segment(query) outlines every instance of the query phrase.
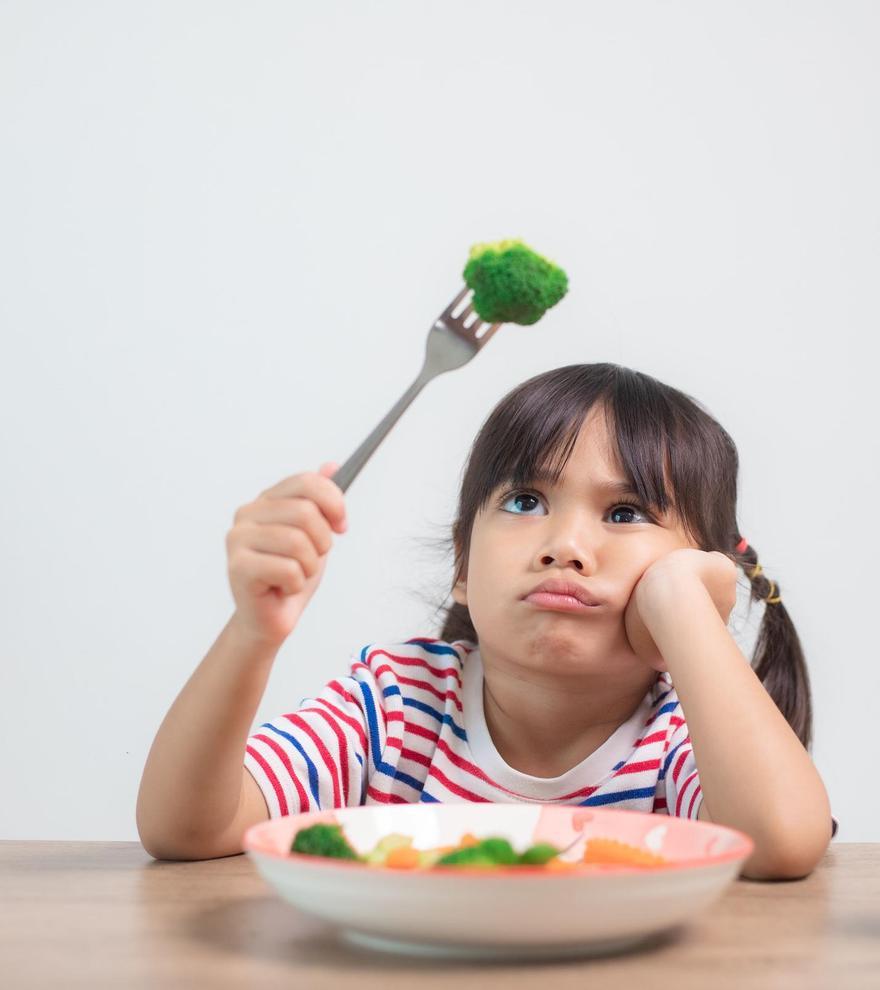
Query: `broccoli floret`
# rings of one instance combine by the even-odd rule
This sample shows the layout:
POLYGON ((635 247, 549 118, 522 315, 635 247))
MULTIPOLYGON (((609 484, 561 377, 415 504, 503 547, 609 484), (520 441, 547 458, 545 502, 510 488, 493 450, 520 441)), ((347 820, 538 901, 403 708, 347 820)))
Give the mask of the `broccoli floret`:
POLYGON ((525 850, 519 857, 519 864, 524 865, 543 865, 558 855, 561 850, 549 843, 538 843, 525 850))
POLYGON ((505 838, 486 838, 474 845, 454 850, 438 859, 435 864, 439 866, 454 865, 481 866, 491 866, 514 865, 518 862, 518 858, 511 845, 505 838))
POLYGON ((350 845, 342 833, 340 825, 320 823, 298 831, 291 846, 291 851, 302 854, 360 861, 362 859, 350 845))
POLYGON ((493 243, 473 245, 463 273, 466 284, 474 291, 472 303, 475 310, 482 319, 490 323, 510 322, 525 325, 535 324, 550 307, 558 303, 567 292, 568 280, 564 271, 553 263, 539 255, 518 239, 509 239, 493 243))

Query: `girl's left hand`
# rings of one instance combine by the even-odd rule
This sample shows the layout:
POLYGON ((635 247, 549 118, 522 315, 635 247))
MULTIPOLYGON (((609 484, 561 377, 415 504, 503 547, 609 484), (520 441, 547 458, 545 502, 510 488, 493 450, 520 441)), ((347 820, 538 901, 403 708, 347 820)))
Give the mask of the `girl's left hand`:
MULTIPOLYGON (((666 554, 651 564, 636 583, 625 611, 624 621, 626 635, 634 652, 653 668, 661 672, 667 670, 665 662, 651 635, 647 623, 665 599, 667 609, 671 590, 674 601, 681 601, 700 584, 707 590, 725 625, 736 602, 737 566, 731 558, 718 551, 708 552, 693 548, 679 548, 666 554)), ((681 615, 686 616, 686 609, 682 609, 681 615)))

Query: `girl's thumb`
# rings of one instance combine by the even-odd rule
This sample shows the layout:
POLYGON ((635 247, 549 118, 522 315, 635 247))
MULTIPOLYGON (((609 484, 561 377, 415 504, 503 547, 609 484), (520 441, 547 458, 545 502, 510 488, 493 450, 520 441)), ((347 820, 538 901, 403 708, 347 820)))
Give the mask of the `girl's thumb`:
POLYGON ((336 473, 339 467, 338 463, 334 462, 325 462, 320 467, 318 472, 326 476, 331 476, 336 473))

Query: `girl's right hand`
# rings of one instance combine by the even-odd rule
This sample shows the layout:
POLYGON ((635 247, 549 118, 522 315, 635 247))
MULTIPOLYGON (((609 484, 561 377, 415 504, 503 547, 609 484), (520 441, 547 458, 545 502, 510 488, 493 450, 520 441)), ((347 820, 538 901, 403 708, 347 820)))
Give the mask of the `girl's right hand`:
POLYGON ((250 635, 264 643, 279 647, 294 628, 301 614, 319 586, 333 542, 332 532, 343 533, 347 527, 344 493, 330 478, 339 469, 336 463, 327 462, 316 472, 302 473, 288 477, 236 511, 233 526, 226 536, 229 581, 236 605, 234 621, 250 635))

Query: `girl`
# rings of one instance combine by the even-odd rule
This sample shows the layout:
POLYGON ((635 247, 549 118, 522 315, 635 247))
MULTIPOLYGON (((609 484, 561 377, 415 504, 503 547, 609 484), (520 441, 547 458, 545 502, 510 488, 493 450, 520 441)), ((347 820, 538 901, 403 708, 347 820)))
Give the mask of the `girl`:
POLYGON ((331 479, 336 465, 286 479, 238 511, 226 541, 235 613, 168 713, 147 759, 138 800, 138 830, 145 849, 157 858, 192 859, 240 853, 243 831, 259 820, 308 810, 380 802, 481 801, 604 805, 718 822, 749 833, 756 846, 742 873, 755 879, 806 876, 820 860, 834 831, 827 794, 810 757, 811 709, 808 676, 798 636, 774 582, 768 580, 736 522, 737 451, 729 435, 695 400, 643 373, 603 363, 560 367, 527 380, 502 399, 477 436, 465 470, 451 542, 455 560, 450 604, 437 636, 364 646, 342 675, 298 708, 250 731, 275 655, 319 585, 335 532, 346 531, 344 496, 331 479), (728 631, 740 567, 749 575, 751 600, 766 603, 751 666, 728 631))

